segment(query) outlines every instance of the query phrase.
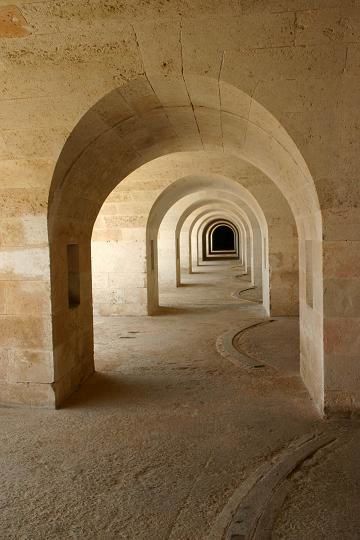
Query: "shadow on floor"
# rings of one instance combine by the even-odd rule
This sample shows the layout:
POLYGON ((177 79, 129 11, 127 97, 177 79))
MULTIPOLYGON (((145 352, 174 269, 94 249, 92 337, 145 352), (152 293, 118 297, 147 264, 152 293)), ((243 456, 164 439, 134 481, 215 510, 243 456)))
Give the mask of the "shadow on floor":
POLYGON ((221 312, 221 309, 240 310, 244 308, 253 307, 257 307, 257 304, 245 300, 244 303, 232 304, 223 304, 219 305, 215 303, 211 304, 205 304, 191 305, 190 307, 174 306, 165 306, 161 305, 157 313, 151 317, 178 315, 187 314, 192 315, 209 313, 211 315, 214 311, 214 307, 217 307, 221 312))
POLYGON ((200 288, 209 287, 216 287, 216 284, 212 283, 200 283, 202 284, 194 283, 183 283, 182 281, 178 287, 182 288, 185 287, 202 287, 200 288))
POLYGON ((152 377, 145 374, 137 377, 114 373, 95 372, 89 379, 82 384, 79 388, 64 404, 61 408, 65 409, 101 407, 114 407, 129 405, 143 401, 154 402, 160 398, 162 400, 173 393, 173 387, 170 380, 156 377, 156 380, 152 377))

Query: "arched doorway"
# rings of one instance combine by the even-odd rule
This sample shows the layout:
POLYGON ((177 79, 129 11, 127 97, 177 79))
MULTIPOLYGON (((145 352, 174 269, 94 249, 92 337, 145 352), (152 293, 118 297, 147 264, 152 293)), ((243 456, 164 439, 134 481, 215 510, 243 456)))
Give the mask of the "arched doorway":
POLYGON ((216 225, 212 230, 210 234, 210 252, 215 254, 227 252, 234 253, 236 252, 236 234, 234 229, 229 225, 225 223, 221 223, 216 225))
MULTIPOLYGON (((263 242, 262 238, 268 236, 268 229, 266 219, 262 210, 254 197, 240 185, 233 181, 218 175, 211 176, 193 177, 191 176, 179 179, 161 193, 152 206, 147 223, 147 248, 148 304, 149 314, 156 314, 159 306, 158 275, 158 248, 157 244, 159 228, 164 222, 165 215, 169 215, 170 209, 179 201, 196 194, 200 197, 199 203, 213 192, 213 196, 233 206, 246 222, 249 232, 251 251, 251 280, 262 289, 263 302, 267 313, 269 313, 269 269, 264 270, 263 259, 264 253, 261 246, 263 242)), ((175 237, 174 252, 178 252, 177 248, 179 233, 179 228, 170 226, 170 230, 175 229, 175 237)), ((201 249, 201 258, 203 254, 201 249)))
MULTIPOLYGON (((61 154, 54 174, 49 201, 49 231, 52 283, 52 315, 55 380, 53 386, 58 404, 93 370, 92 353, 91 279, 90 262, 90 243, 92 227, 103 202, 115 186, 125 177, 141 165, 161 156, 175 152, 193 151, 197 145, 188 137, 175 136, 169 118, 169 107, 165 115, 163 107, 167 104, 157 98, 145 108, 138 108, 140 96, 149 92, 149 84, 144 80, 136 80, 104 97, 84 116, 69 138, 61 154), (78 252, 80 303, 69 308, 68 277, 72 263, 67 256, 71 244, 70 252, 78 252), (124 93, 132 87, 137 87, 132 99, 124 101, 124 93), (68 309, 72 309, 67 326, 63 329, 64 311, 69 316, 68 309), (105 129, 103 121, 94 124, 94 117, 104 118, 105 110, 107 120, 105 129), (143 138, 144 128, 150 137, 143 138), (129 109, 134 112, 129 122, 129 109), (116 119, 111 115, 116 110, 116 119)), ((321 220, 317 195, 311 176, 300 153, 286 132, 260 104, 253 100, 251 114, 246 121, 235 112, 231 119, 243 133, 244 121, 247 126, 245 143, 228 133, 226 137, 226 150, 236 154, 265 172, 277 185, 287 200, 294 214, 298 229, 300 242, 300 260, 305 261, 305 239, 308 253, 312 252, 311 265, 307 265, 305 274, 300 273, 301 338, 305 352, 302 357, 304 379, 320 406, 323 394, 322 335, 322 283, 319 274, 315 293, 313 288, 312 306, 306 299, 306 283, 310 284, 314 266, 321 267, 321 220), (262 118, 261 127, 253 119, 256 114, 262 118), (305 368, 309 361, 312 366, 311 370, 305 368)), ((236 87, 232 87, 234 102, 249 98, 236 87)), ((158 82, 164 89, 175 81, 159 77, 158 82)), ((225 122, 229 120, 229 113, 221 111, 225 122)), ((207 79, 201 78, 202 88, 207 79)))
POLYGON ((204 260, 213 260, 223 258, 232 258, 236 259, 239 258, 239 234, 235 225, 229 221, 224 219, 218 219, 208 224, 203 231, 203 236, 202 240, 203 246, 203 254, 204 260))

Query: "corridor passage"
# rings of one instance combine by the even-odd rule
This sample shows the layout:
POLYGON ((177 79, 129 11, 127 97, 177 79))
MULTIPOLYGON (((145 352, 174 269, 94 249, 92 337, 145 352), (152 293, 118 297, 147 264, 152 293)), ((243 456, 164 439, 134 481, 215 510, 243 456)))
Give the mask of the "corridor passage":
MULTIPOLYGON (((35 409, 0 409, 2 479, 0 525, 3 538, 67 539, 71 538, 94 539, 194 540, 212 538, 218 519, 235 491, 260 467, 271 463, 278 455, 305 435, 315 435, 334 428, 334 424, 321 421, 298 375, 287 375, 278 370, 270 373, 249 372, 220 355, 215 348, 217 337, 232 328, 263 319, 262 306, 253 301, 236 298, 231 294, 249 286, 239 267, 229 264, 224 267, 212 266, 197 268, 198 273, 183 278, 184 286, 161 292, 162 313, 155 317, 117 317, 97 319, 95 327, 97 373, 58 411, 35 409)), ((329 450, 325 460, 328 465, 313 472, 312 496, 317 496, 315 508, 309 504, 307 469, 299 471, 293 512, 292 499, 280 515, 273 538, 321 538, 312 534, 314 522, 322 514, 327 482, 337 482, 337 488, 353 496, 357 478, 345 479, 346 467, 340 475, 332 461, 333 452, 329 450)), ((327 538, 355 538, 354 529, 346 532, 347 513, 352 511, 351 505, 340 512, 335 499, 332 504, 334 515, 326 521, 329 527, 345 527, 343 536, 327 536, 327 538)), ((349 461, 345 453, 354 452, 360 433, 355 426, 350 443, 336 450, 335 464, 349 461)), ((344 444, 346 433, 336 438, 344 444)), ((257 356, 261 355, 261 340, 257 347, 257 356)))

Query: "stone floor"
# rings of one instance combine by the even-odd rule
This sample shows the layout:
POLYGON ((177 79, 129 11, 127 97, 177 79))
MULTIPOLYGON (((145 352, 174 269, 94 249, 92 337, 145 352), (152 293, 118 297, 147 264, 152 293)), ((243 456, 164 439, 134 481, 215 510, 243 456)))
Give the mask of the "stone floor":
POLYGON ((283 377, 298 377, 300 368, 299 362, 300 358, 299 327, 299 322, 298 318, 272 318, 264 322, 255 322, 254 326, 245 329, 236 334, 233 340, 234 347, 241 353, 254 360, 259 364, 273 368, 274 372, 283 377))
MULTIPOLYGON (((255 375, 241 369, 218 354, 215 347, 217 337, 240 322, 262 320, 264 315, 261 305, 231 294, 250 283, 239 277, 239 268, 228 266, 223 269, 209 267, 184 278, 184 285, 177 290, 161 289, 162 313, 156 317, 125 317, 97 319, 95 329, 97 372, 61 410, 0 409, 0 430, 1 436, 0 539, 97 539, 196 540, 212 538, 217 520, 233 494, 261 467, 271 465, 276 457, 306 434, 318 434, 331 430, 336 433, 336 443, 319 451, 300 465, 290 479, 292 489, 278 510, 272 537, 291 539, 360 539, 360 514, 358 510, 360 473, 359 460, 360 429, 357 423, 348 421, 338 424, 320 419, 299 377, 294 373, 298 360, 295 341, 293 359, 291 345, 285 343, 276 377, 255 375), (290 373, 281 370, 287 357, 292 363, 290 373)), ((283 349, 285 339, 279 322, 246 334, 246 350, 268 360, 277 355, 276 344, 270 346, 268 342, 274 335, 283 349)))

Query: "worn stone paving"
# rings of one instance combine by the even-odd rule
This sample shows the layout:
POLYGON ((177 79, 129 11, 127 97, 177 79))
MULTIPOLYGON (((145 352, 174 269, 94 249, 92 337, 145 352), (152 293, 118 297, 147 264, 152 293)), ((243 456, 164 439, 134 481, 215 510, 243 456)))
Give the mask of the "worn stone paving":
POLYGON ((272 534, 273 539, 299 540, 304 538, 344 540, 354 540, 359 538, 360 534, 359 496, 360 490, 360 464, 359 460, 360 428, 359 422, 354 420, 334 425, 338 440, 331 447, 322 449, 300 467, 292 477, 287 498, 278 514, 272 534))
POLYGON ((300 367, 299 364, 300 353, 299 332, 299 319, 294 317, 292 318, 272 318, 267 322, 256 325, 243 330, 234 336, 233 342, 234 348, 258 364, 262 364, 271 368, 280 376, 298 376, 300 367))
MULTIPOLYGON (((186 279, 199 284, 172 291, 162 291, 163 312, 157 317, 100 318, 96 322, 95 335, 97 374, 86 383, 61 410, 0 409, 0 460, 2 479, 0 486, 0 538, 5 539, 98 539, 195 540, 208 538, 216 520, 234 491, 257 469, 304 435, 323 431, 328 424, 320 419, 300 379, 292 376, 277 379, 254 377, 236 367, 218 354, 215 348, 216 337, 240 320, 262 318, 262 306, 234 300, 230 294, 239 284, 232 274, 236 269, 226 269, 222 287, 219 274, 207 275, 205 286, 201 286, 202 273, 186 279), (189 304, 185 291, 191 289, 194 305, 189 304), (204 292, 212 303, 203 303, 204 292)), ((306 480, 306 469, 298 479, 299 492, 291 496, 277 523, 276 538, 353 538, 357 536, 322 536, 312 527, 318 515, 325 515, 325 487, 321 487, 316 505, 309 509, 308 491, 316 495, 316 486, 326 476, 325 485, 341 488, 341 464, 328 475, 328 469, 334 462, 331 457, 317 468, 314 486, 306 480), (302 521, 302 511, 313 517, 302 521), (290 522, 291 536, 287 535, 290 522)), ((350 473, 356 434, 354 427, 353 438, 347 448, 347 472, 350 473)), ((346 492, 349 512, 355 500, 353 486, 347 476, 346 492)), ((332 501, 329 508, 338 511, 340 503, 332 501)), ((332 516, 332 526, 336 526, 336 517, 332 516)))

